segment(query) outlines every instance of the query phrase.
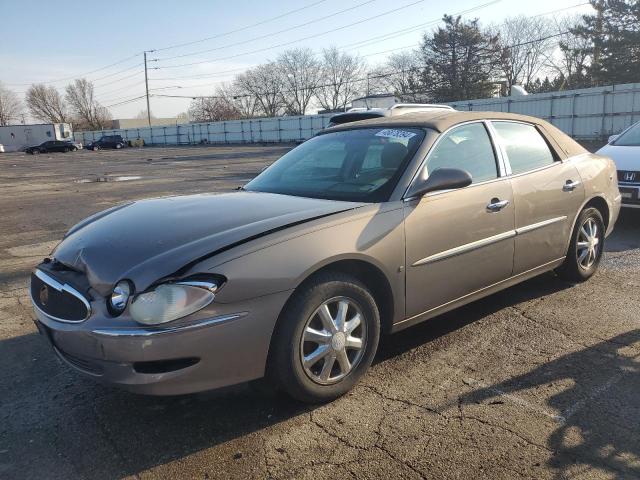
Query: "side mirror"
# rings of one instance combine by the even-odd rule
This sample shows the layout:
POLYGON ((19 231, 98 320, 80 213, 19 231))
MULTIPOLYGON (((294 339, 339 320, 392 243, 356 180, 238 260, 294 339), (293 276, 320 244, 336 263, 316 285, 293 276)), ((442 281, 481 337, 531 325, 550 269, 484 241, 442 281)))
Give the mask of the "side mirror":
POLYGON ((619 136, 620 135, 611 135, 610 137, 609 135, 608 142, 609 144, 613 143, 619 136))
POLYGON ((466 170, 451 168, 438 168, 432 172, 426 179, 420 178, 413 184, 408 193, 408 197, 422 196, 430 192, 437 191, 462 188, 472 184, 472 177, 466 170))

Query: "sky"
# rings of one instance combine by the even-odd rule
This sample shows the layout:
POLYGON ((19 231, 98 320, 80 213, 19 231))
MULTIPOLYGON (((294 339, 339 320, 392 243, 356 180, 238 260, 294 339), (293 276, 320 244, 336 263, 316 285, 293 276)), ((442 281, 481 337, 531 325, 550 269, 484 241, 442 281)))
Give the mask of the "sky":
MULTIPOLYGON (((389 54, 415 48, 424 32, 433 30, 444 14, 461 14, 466 18, 479 18, 483 25, 498 24, 507 17, 523 14, 529 16, 544 14, 549 18, 587 13, 592 10, 585 0, 449 0, 445 2, 433 0, 285 0, 188 1, 139 0, 100 2, 94 0, 57 2, 34 0, 0 0, 0 82, 20 95, 33 83, 46 82, 62 90, 73 78, 84 77, 94 82, 96 96, 101 105, 108 106, 114 118, 132 118, 146 108, 145 94, 143 50, 157 50, 148 54, 150 94, 181 95, 212 95, 218 83, 231 81, 235 75, 250 67, 275 58, 287 48, 308 47, 318 51, 331 45, 360 56, 370 65, 382 63, 389 54)), ((153 96, 151 100, 151 112, 157 117, 171 117, 187 110, 191 99, 153 96)))

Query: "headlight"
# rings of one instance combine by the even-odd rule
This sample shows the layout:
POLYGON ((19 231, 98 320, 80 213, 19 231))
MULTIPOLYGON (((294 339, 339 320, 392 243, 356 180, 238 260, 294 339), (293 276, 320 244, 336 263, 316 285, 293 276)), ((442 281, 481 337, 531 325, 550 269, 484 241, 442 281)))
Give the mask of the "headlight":
POLYGON ((130 306, 131 317, 137 322, 148 325, 156 325, 172 321, 189 315, 205 307, 213 301, 217 285, 212 283, 204 282, 179 282, 181 283, 164 284, 160 285, 153 290, 136 296, 130 306))
POLYGON ((129 281, 123 280, 118 283, 114 288, 111 296, 109 299, 109 306, 112 313, 118 315, 123 312, 127 305, 132 290, 129 281))

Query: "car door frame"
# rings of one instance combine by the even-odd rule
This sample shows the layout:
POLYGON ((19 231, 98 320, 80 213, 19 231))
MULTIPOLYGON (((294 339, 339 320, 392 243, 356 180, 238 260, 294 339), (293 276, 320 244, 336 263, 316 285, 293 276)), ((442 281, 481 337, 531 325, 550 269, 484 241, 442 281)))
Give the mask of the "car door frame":
MULTIPOLYGON (((560 169, 570 163, 571 157, 569 157, 558 147, 553 138, 543 127, 535 123, 512 119, 488 119, 488 127, 491 131, 496 143, 502 152, 508 177, 514 179, 553 169, 560 169), (494 123, 512 123, 525 125, 534 128, 543 140, 554 158, 553 163, 514 174, 504 145, 498 132, 494 127, 494 123)), ((519 194, 514 184, 514 200, 516 204, 516 237, 541 229, 546 228, 558 223, 566 222, 568 227, 563 243, 568 247, 576 219, 585 200, 584 187, 579 171, 574 165, 574 176, 578 179, 577 191, 569 193, 578 196, 577 209, 571 209, 563 215, 525 225, 518 225, 517 205, 519 194)), ((544 262, 534 265, 528 265, 533 269, 544 267, 554 268, 561 263, 566 255, 566 248, 564 253, 556 258, 549 258, 544 262)), ((527 272, 518 270, 519 260, 519 254, 517 250, 518 242, 516 239, 516 251, 514 255, 514 274, 519 275, 527 272)))
MULTIPOLYGON (((482 124, 491 143, 497 167, 497 177, 492 179, 473 184, 466 188, 472 188, 499 182, 510 182, 507 166, 505 162, 503 149, 498 145, 496 136, 489 123, 489 119, 475 119, 454 124, 442 132, 437 132, 437 137, 429 143, 426 149, 419 149, 416 155, 420 154, 415 170, 411 174, 411 178, 404 186, 402 197, 403 204, 416 200, 420 201, 424 197, 432 197, 455 191, 451 190, 436 191, 428 193, 419 199, 415 196, 407 196, 411 187, 427 164, 431 154, 449 132, 463 126, 471 124, 482 124)), ((461 296, 445 302, 437 306, 416 314, 407 317, 406 305, 409 286, 405 287, 405 318, 393 326, 392 331, 400 330, 419 322, 426 320, 474 299, 475 295, 497 284, 489 282, 481 288, 467 293, 461 296)), ((515 223, 512 230, 501 233, 500 239, 496 238, 496 242, 515 237, 515 223)), ((496 243, 492 241, 486 244, 478 243, 472 250, 477 250, 496 243)), ((511 274, 496 283, 501 284, 512 278, 512 270, 511 274)), ((405 284, 408 268, 412 267, 406 264, 405 273, 405 284)), ((405 234, 405 249, 406 251, 407 234, 405 234)))

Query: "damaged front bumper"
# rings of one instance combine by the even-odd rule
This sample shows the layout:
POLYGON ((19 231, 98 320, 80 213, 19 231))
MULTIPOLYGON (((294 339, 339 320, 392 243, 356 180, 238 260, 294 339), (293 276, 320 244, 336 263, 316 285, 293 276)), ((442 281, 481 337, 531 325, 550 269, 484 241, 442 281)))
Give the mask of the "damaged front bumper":
POLYGON ((233 304, 214 303, 194 315, 157 327, 141 326, 125 315, 114 318, 108 312, 103 298, 90 299, 91 314, 86 320, 75 322, 60 321, 40 309, 31 291, 38 329, 48 340, 59 358, 70 367, 100 382, 118 386, 137 393, 157 395, 169 395, 189 393, 222 387, 257 379, 264 375, 270 340, 277 317, 290 292, 282 292, 233 304))

